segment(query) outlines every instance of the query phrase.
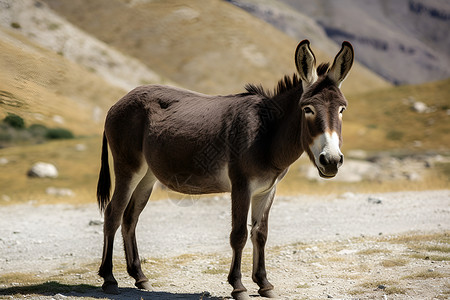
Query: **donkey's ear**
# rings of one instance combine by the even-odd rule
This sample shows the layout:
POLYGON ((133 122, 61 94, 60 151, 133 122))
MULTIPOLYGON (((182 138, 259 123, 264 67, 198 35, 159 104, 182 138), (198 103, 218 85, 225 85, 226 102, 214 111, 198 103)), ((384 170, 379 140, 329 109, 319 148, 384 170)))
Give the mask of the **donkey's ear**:
POLYGON ((307 88, 315 82, 316 82, 318 78, 316 70, 316 60, 314 55, 310 47, 310 42, 307 40, 303 40, 298 44, 295 54, 295 61, 298 72, 302 81, 303 89, 307 88))
POLYGON ((352 46, 349 42, 345 41, 342 44, 342 48, 336 56, 334 60, 333 64, 328 74, 329 79, 330 78, 340 87, 343 81, 346 77, 352 66, 354 59, 354 51, 352 46))

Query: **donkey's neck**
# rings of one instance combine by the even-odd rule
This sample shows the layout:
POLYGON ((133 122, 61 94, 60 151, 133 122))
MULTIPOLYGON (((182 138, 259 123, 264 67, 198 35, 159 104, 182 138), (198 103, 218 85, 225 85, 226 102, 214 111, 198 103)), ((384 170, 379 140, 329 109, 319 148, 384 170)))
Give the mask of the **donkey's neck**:
POLYGON ((302 92, 302 88, 298 87, 275 97, 271 100, 278 104, 281 112, 280 117, 274 125, 274 129, 271 148, 271 160, 273 165, 278 169, 283 170, 287 168, 300 157, 304 150, 301 144, 301 135, 302 113, 299 102, 302 92))

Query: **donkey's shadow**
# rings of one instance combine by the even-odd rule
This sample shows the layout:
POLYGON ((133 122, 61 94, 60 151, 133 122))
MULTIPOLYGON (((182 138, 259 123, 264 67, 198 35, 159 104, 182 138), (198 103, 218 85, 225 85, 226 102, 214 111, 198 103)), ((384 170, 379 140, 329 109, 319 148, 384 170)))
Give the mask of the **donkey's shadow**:
POLYGON ((17 286, 1 289, 0 290, 0 296, 28 295, 35 295, 46 296, 58 299, 62 299, 66 297, 82 298, 86 297, 98 299, 105 299, 118 300, 127 299, 172 300, 176 299, 197 300, 217 300, 228 299, 224 297, 213 297, 208 292, 198 293, 175 293, 139 290, 139 289, 129 287, 119 288, 120 294, 116 295, 109 295, 104 293, 100 287, 92 285, 82 284, 78 284, 72 285, 51 281, 40 284, 17 286))

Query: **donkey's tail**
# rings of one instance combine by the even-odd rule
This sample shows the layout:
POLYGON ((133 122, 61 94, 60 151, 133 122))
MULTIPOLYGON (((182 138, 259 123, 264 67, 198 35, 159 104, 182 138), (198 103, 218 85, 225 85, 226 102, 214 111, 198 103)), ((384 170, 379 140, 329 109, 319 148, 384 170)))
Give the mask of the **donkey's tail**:
POLYGON ((100 210, 103 212, 110 201, 111 179, 109 167, 108 156, 108 145, 106 136, 104 131, 103 136, 102 148, 101 161, 101 166, 97 188, 97 199, 100 210))

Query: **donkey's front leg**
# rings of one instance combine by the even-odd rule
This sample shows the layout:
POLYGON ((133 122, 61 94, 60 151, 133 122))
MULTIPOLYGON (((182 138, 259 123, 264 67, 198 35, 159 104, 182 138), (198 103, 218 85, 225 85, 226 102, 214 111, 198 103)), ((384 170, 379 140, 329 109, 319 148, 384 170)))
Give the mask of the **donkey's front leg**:
POLYGON ((275 298, 276 296, 273 290, 274 287, 267 279, 265 264, 265 247, 268 231, 268 219, 269 213, 275 194, 275 186, 269 191, 260 195, 255 195, 252 199, 252 223, 251 238, 253 245, 253 267, 252 278, 255 283, 257 283, 260 288, 258 292, 262 297, 275 298))
POLYGON ((231 195, 232 201, 232 230, 230 236, 230 243, 233 250, 233 256, 230 271, 228 277, 228 281, 233 287, 232 295, 234 299, 242 300, 246 299, 250 299, 246 289, 242 283, 241 278, 242 277, 241 270, 241 262, 243 249, 247 240, 248 235, 247 228, 247 217, 250 204, 250 193, 247 185, 240 182, 233 186, 231 195))

